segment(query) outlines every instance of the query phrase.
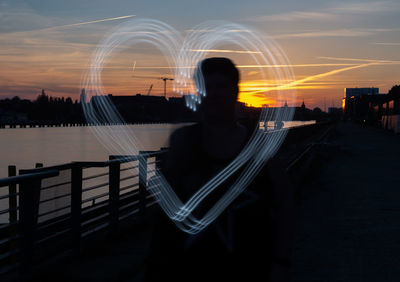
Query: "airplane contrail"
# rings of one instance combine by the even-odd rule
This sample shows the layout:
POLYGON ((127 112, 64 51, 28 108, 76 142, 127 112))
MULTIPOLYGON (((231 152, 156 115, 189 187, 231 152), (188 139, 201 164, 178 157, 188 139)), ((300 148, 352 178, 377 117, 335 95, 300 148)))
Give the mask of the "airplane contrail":
POLYGON ((269 90, 283 89, 292 87, 307 81, 313 80, 319 78, 330 76, 339 73, 354 69, 367 67, 373 65, 379 65, 382 63, 374 62, 369 62, 371 63, 367 63, 349 67, 334 70, 327 72, 309 76, 305 78, 298 80, 296 80, 290 83, 275 87, 270 88, 269 90))
POLYGON ((373 62, 369 62, 371 63, 366 63, 352 66, 338 69, 318 74, 309 76, 302 79, 296 80, 282 85, 276 86, 256 87, 260 90, 258 91, 254 91, 260 93, 273 90, 291 89, 293 87, 308 81, 312 81, 321 78, 330 76, 336 74, 354 69, 367 67, 373 65, 380 65, 383 63, 373 62))
POLYGON ((66 27, 71 27, 83 25, 95 23, 110 21, 123 19, 130 18, 135 16, 137 15, 126 15, 128 16, 123 16, 119 17, 109 18, 98 20, 91 21, 78 23, 63 25, 46 28, 46 29, 50 29, 66 27))
POLYGON ((60 28, 68 27, 72 27, 89 24, 117 20, 129 18, 136 16, 137 15, 126 15, 128 16, 123 16, 119 17, 109 18, 98 20, 91 21, 78 23, 63 25, 54 26, 45 28, 33 29, 34 30, 16 31, 8 33, 6 34, 23 34, 27 33, 44 31, 48 30, 52 30, 60 28))
POLYGON ((400 62, 400 61, 392 60, 386 60, 368 59, 351 58, 333 57, 329 57, 323 56, 325 57, 317 57, 320 59, 336 60, 343 61, 352 61, 367 62, 371 62, 391 64, 399 64, 400 62))

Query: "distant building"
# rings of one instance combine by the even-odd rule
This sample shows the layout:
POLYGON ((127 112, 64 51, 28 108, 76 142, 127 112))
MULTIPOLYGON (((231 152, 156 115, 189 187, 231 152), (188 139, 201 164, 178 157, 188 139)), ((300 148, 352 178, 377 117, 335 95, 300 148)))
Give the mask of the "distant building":
POLYGON ((154 96, 137 94, 133 96, 134 95, 125 95, 115 96, 111 94, 108 94, 108 96, 113 103, 113 104, 117 106, 121 105, 134 104, 143 104, 162 105, 164 104, 168 101, 162 96, 154 96))
POLYGON ((379 93, 379 88, 369 87, 371 88, 344 88, 344 98, 359 97, 357 96, 366 95, 378 95, 379 93))
POLYGON ((279 111, 287 113, 290 113, 289 116, 283 117, 282 121, 289 120, 297 120, 301 121, 314 120, 320 120, 324 118, 325 118, 325 113, 314 112, 306 107, 304 99, 303 100, 300 106, 289 106, 287 101, 284 102, 283 106, 277 107, 266 107, 265 109, 266 119, 269 120, 274 120, 278 117, 282 118, 281 115, 277 116, 277 114, 279 111))
MULTIPOLYGON (((194 121, 198 118, 195 113, 188 109, 185 100, 186 96, 180 97, 170 97, 168 101, 164 96, 155 96, 138 94, 134 95, 115 95, 109 94, 106 96, 92 96, 90 102, 93 106, 93 110, 98 113, 101 122, 103 121, 102 106, 103 103, 111 102, 111 103, 119 113, 125 122, 190 122, 194 121)), ((105 118, 103 122, 107 122, 105 118)))
POLYGON ((82 105, 86 103, 86 95, 85 88, 82 88, 80 96, 80 102, 82 105))
POLYGON ((300 108, 301 108, 301 110, 305 111, 306 107, 305 105, 304 98, 302 104, 300 108))
POLYGON ((378 104, 382 104, 385 99, 387 95, 379 94, 379 88, 369 87, 371 88, 344 88, 344 96, 342 105, 343 109, 343 113, 348 117, 354 119, 358 119, 363 120, 371 118, 372 112, 373 107, 378 104))

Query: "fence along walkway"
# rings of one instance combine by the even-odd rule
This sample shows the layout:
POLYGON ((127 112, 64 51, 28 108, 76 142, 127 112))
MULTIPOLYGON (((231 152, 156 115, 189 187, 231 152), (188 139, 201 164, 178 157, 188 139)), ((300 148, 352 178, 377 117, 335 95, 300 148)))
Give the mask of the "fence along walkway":
POLYGON ((57 166, 45 167, 19 171, 19 175, 0 180, 0 191, 3 190, 0 199, 9 202, 7 209, 1 210, 0 214, 9 213, 10 217, 8 222, 0 225, 0 275, 17 269, 22 273, 29 273, 31 267, 39 263, 70 252, 79 253, 83 241, 98 231, 108 228, 110 232, 117 231, 119 222, 130 216, 140 216, 145 214, 145 209, 156 203, 147 192, 147 179, 153 174, 161 156, 166 151, 142 151, 138 156, 110 156, 110 161, 100 162, 74 162, 57 166), (8 187, 10 192, 3 193, 8 187))
MULTIPOLYGON (((78 253, 83 242, 101 230, 117 231, 119 222, 131 216, 145 215, 146 207, 153 205, 154 201, 146 192, 147 179, 151 176, 166 150, 151 152, 142 152, 137 156, 110 156, 110 160, 106 162, 74 162, 62 165, 28 170, 20 170, 20 176, 0 180, 0 190, 14 183, 19 185, 14 190, 1 197, 15 203, 14 208, 11 206, 0 213, 9 213, 14 220, 0 226, 0 273, 5 273, 18 267, 22 273, 29 273, 29 266, 35 266, 40 262, 62 256, 70 252, 78 253), (35 205, 24 204, 24 197, 31 200, 35 205), (15 212, 12 217, 10 211, 15 212)), ((290 129, 280 154, 287 166, 288 172, 297 172, 310 156, 310 152, 325 137, 331 126, 329 123, 311 125, 290 129)), ((98 265, 95 271, 99 272, 98 265)))

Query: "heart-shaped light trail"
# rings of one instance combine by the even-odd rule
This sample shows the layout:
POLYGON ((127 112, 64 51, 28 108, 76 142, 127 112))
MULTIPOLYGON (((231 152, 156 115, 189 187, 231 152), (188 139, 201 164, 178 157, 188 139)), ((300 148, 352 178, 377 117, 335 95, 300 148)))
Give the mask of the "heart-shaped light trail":
MULTIPOLYGON (((294 100, 295 96, 295 91, 285 91, 284 98, 281 89, 284 84, 295 80, 289 62, 284 53, 274 41, 261 34, 251 30, 247 27, 233 23, 217 21, 206 22, 195 27, 184 37, 172 27, 160 21, 149 19, 133 19, 118 26, 106 35, 93 53, 90 67, 83 77, 82 86, 86 91, 82 105, 87 122, 93 124, 91 128, 98 139, 112 154, 125 155, 136 155, 142 146, 139 141, 128 127, 108 97, 104 93, 103 85, 101 79, 101 73, 107 58, 120 46, 141 43, 147 43, 155 46, 163 53, 170 68, 175 71, 175 78, 173 88, 179 95, 185 95, 186 104, 191 110, 196 110, 203 97, 207 95, 201 74, 196 82, 193 81, 193 72, 198 63, 206 57, 207 52, 192 50, 208 50, 215 49, 222 44, 233 44, 248 52, 254 62, 259 66, 259 70, 264 81, 268 86, 267 77, 278 85, 265 93, 277 101, 294 100), (85 103, 91 99, 91 103, 85 103), (269 70, 266 75, 265 69, 269 70)), ((287 130, 279 130, 266 133, 256 129, 249 141, 240 154, 225 168, 196 192, 186 203, 182 202, 159 170, 155 170, 155 176, 149 179, 149 188, 166 214, 184 231, 191 234, 196 234, 213 222, 236 197, 240 195, 261 169, 265 163, 278 149, 286 135, 287 130), (216 189, 234 173, 243 167, 242 171, 232 186, 202 218, 196 218, 192 213, 210 193, 216 189)), ((289 107, 284 107, 270 113, 267 108, 263 108, 259 121, 265 123, 271 120, 292 120, 293 110, 289 107)))

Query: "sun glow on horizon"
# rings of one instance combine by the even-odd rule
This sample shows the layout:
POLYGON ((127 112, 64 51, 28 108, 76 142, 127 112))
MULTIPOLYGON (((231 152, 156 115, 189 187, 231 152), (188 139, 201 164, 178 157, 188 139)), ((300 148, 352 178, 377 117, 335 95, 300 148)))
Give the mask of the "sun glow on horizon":
MULTIPOLYGON (((282 101, 278 101, 274 98, 276 95, 276 91, 290 91, 307 90, 330 89, 335 89, 336 85, 327 85, 326 83, 318 82, 305 82, 297 85, 293 82, 286 82, 286 84, 280 85, 272 81, 266 82, 262 80, 249 80, 239 84, 239 96, 238 101, 246 104, 253 107, 262 107, 266 105, 273 107, 277 107, 281 106, 282 101)), ((295 101, 288 101, 288 103, 295 103, 295 101)))

